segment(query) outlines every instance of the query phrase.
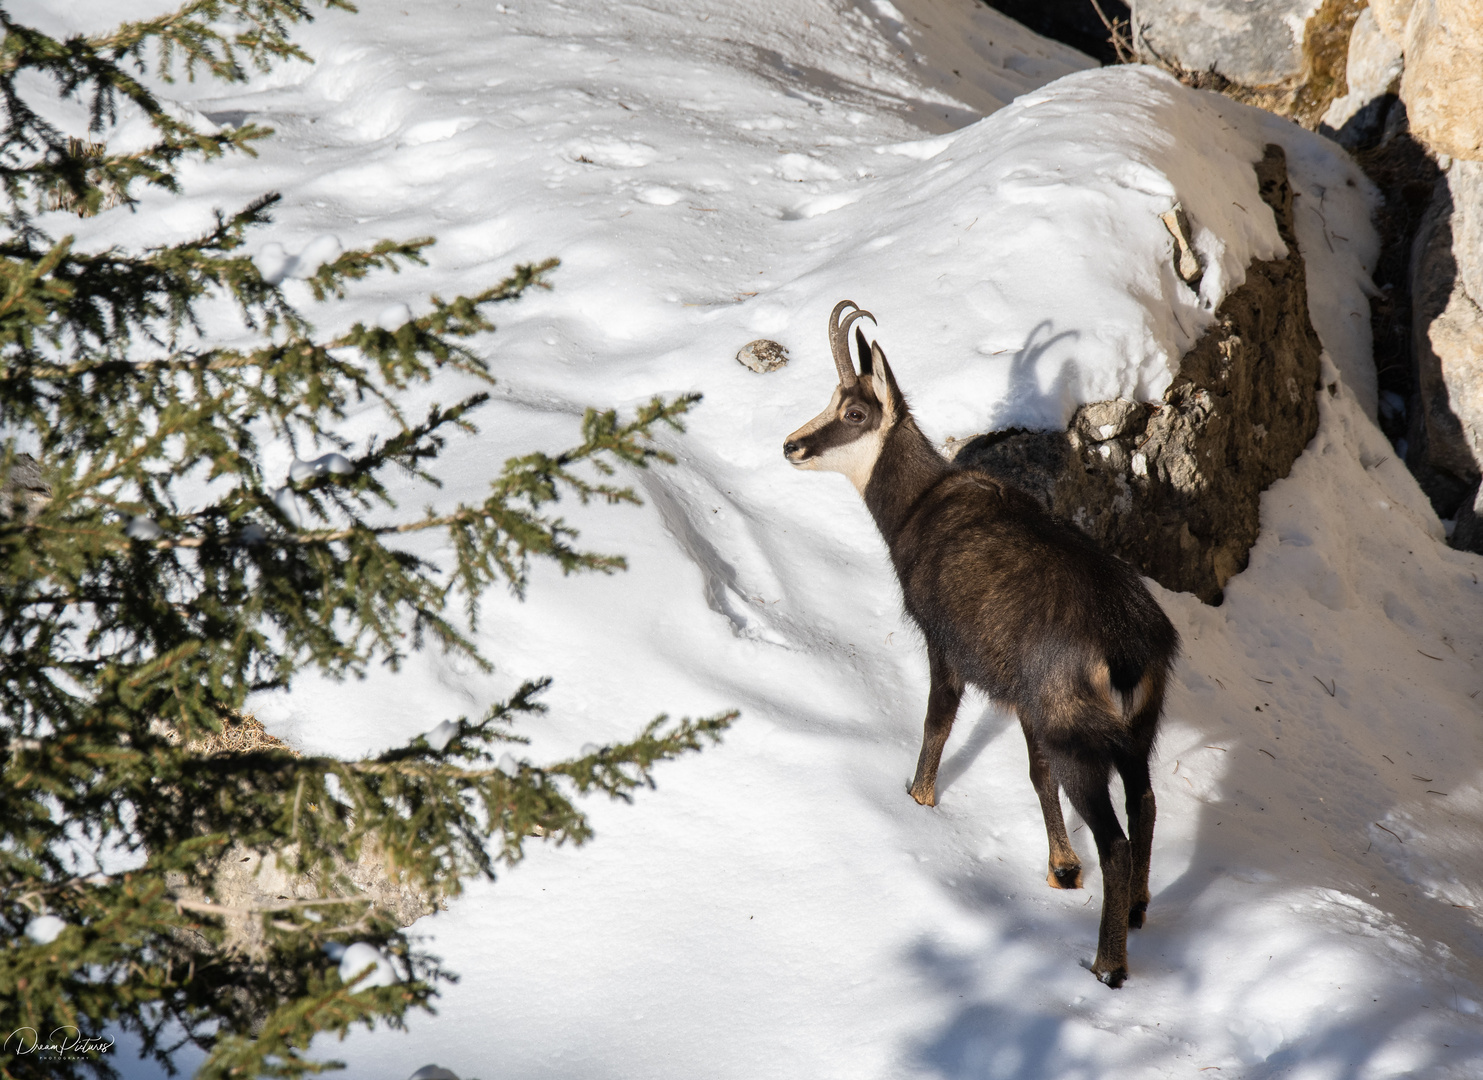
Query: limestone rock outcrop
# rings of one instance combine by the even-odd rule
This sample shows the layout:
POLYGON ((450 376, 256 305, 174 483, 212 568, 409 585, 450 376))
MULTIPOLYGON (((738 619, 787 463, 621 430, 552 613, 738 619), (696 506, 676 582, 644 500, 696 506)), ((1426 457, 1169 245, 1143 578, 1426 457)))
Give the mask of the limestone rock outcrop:
POLYGON ((1369 7, 1380 30, 1398 45, 1404 41, 1406 25, 1416 0, 1370 0, 1369 7))
POLYGON ((1379 224, 1386 248, 1376 269, 1372 324, 1381 393, 1381 422, 1444 520, 1455 520, 1451 543, 1483 554, 1483 438, 1483 365, 1478 358, 1483 329, 1483 197, 1483 0, 1132 0, 1131 46, 1140 59, 1163 67, 1189 85, 1211 89, 1281 114, 1330 136, 1354 154, 1385 196, 1379 224))
POLYGON ((1406 102, 1411 131, 1436 154, 1471 160, 1483 159, 1483 0, 1416 0, 1410 10, 1402 41, 1405 63, 1400 97, 1406 102))
MULTIPOLYGON (((1398 105, 1387 106, 1388 93, 1373 99, 1384 124, 1374 156, 1384 161, 1387 147, 1409 141, 1424 150, 1432 178, 1430 198, 1414 229, 1406 278, 1400 282, 1409 296, 1409 374, 1405 458, 1441 517, 1456 519, 1450 542, 1457 548, 1483 553, 1483 511, 1478 482, 1483 472, 1483 0, 1374 0, 1371 6, 1373 24, 1402 55, 1398 105)), ((1363 146, 1369 136, 1357 130, 1364 114, 1356 113, 1344 130, 1357 129, 1345 145, 1363 146)), ((1405 177, 1387 211, 1404 218, 1405 177)))

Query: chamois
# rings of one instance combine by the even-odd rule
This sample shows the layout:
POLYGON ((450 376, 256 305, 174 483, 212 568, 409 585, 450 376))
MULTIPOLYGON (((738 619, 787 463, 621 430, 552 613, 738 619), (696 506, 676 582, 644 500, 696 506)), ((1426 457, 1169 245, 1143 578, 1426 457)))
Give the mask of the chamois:
POLYGON ((1127 929, 1143 926, 1156 810, 1148 766, 1168 675, 1178 649, 1178 634, 1135 570, 1100 549, 1083 532, 1045 512, 1030 495, 985 473, 951 463, 936 450, 916 425, 879 344, 869 344, 857 326, 860 373, 850 358, 849 326, 873 315, 844 300, 829 316, 829 339, 840 381, 826 410, 787 438, 783 453, 795 467, 842 472, 853 482, 886 540, 908 612, 924 634, 930 673, 924 739, 910 793, 919 804, 934 806, 936 774, 965 686, 975 685, 999 706, 1015 710, 1028 745, 1030 777, 1040 802, 1050 843, 1048 882, 1054 888, 1080 888, 1082 868, 1064 827, 1059 788, 1093 831, 1105 887, 1093 974, 1115 989, 1127 978, 1127 929), (1114 767, 1123 778, 1130 843, 1113 808, 1108 787, 1114 767))

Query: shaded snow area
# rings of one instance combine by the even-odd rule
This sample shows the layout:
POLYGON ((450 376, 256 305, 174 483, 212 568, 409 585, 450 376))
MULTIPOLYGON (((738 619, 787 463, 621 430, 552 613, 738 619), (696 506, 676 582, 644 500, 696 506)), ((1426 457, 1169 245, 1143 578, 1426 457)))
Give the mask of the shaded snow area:
MULTIPOLYGON (((513 453, 569 445, 583 406, 633 406, 655 393, 704 392, 686 435, 665 438, 680 464, 637 475, 644 508, 566 508, 590 545, 628 555, 626 575, 570 578, 539 567, 526 604, 491 594, 478 640, 499 669, 489 677, 432 653, 357 685, 304 679, 292 693, 253 702, 270 731, 316 753, 376 753, 549 673, 551 714, 525 727, 535 762, 628 736, 656 713, 743 712, 723 745, 666 767, 634 805, 590 803, 598 838, 585 849, 535 847, 525 863, 413 928, 464 977, 405 1032, 362 1033, 321 1047, 362 1079, 401 1080, 432 1060, 464 1077, 847 1078, 1476 1078, 1483 1055, 1483 793, 1480 789, 1483 559, 1450 550, 1426 501, 1375 425, 1366 276, 1377 254, 1369 186, 1335 147, 1287 123, 1140 68, 1105 69, 966 0, 818 0, 408 4, 362 0, 360 16, 326 15, 300 36, 316 65, 291 64, 242 88, 180 83, 164 92, 224 124, 249 116, 278 130, 259 157, 189 170, 186 196, 89 222, 87 242, 143 243, 184 236, 265 189, 285 194, 260 256, 291 279, 306 251, 435 233, 430 269, 373 279, 324 322, 399 321, 429 293, 473 292, 521 261, 561 256, 554 289, 500 310, 487 349, 501 383, 475 437, 450 444, 440 499, 478 498, 492 470, 513 453), (1044 835, 1017 723, 970 696, 948 748, 935 810, 909 799, 928 671, 873 523, 844 477, 791 471, 781 440, 825 405, 835 382, 823 330, 832 303, 849 297, 876 313, 879 338, 926 431, 939 440, 1006 425, 1059 426, 1079 402, 1121 395, 1155 399, 1251 260, 1284 251, 1249 167, 1271 140, 1287 148, 1315 325, 1326 348, 1320 431, 1291 473, 1263 496, 1261 538, 1218 609, 1154 588, 1185 639, 1153 771, 1159 811, 1148 926, 1130 938, 1130 981, 1115 993, 1090 977, 1102 888, 1086 829, 1067 821, 1088 868, 1085 891, 1046 888, 1044 835), (1180 200, 1208 270, 1195 293, 1174 275, 1162 214, 1180 200), (780 341, 793 362, 758 376, 733 359, 754 338, 780 341)), ((92 26, 118 12, 47 2, 49 17, 92 26)), ((451 377, 413 396, 412 409, 471 389, 451 377)), ((369 412, 346 423, 352 439, 376 430, 369 412)))

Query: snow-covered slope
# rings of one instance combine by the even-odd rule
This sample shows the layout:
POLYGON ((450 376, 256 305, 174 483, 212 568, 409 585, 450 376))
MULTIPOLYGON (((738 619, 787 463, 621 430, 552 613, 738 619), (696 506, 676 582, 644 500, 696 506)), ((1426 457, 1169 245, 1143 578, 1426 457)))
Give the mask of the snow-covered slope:
MULTIPOLYGON (((94 243, 194 233, 211 213, 273 188, 286 195, 271 241, 295 253, 328 234, 347 246, 381 236, 438 235, 430 270, 374 281, 334 319, 373 318, 388 305, 487 284, 515 262, 560 255, 554 290, 505 309, 488 348, 502 383, 477 436, 449 448, 447 497, 477 492, 506 455, 569 442, 580 409, 699 389, 707 398, 673 448, 681 464, 640 475, 644 509, 569 509, 591 544, 628 554, 632 570, 612 579, 536 574, 528 605, 491 595, 480 640, 500 669, 487 678, 433 654, 362 684, 304 683, 254 704, 269 729, 309 749, 351 755, 399 743, 540 673, 557 677, 529 754, 536 760, 628 734, 656 712, 744 711, 724 746, 668 767, 635 806, 592 805, 599 838, 586 849, 545 850, 416 927, 462 976, 432 1019, 322 1047, 371 1080, 399 1080, 434 1059, 465 1077, 1307 1077, 1474 1076, 1483 1045, 1480 669, 1483 560, 1447 549, 1426 502, 1373 423, 1365 273, 1376 255, 1366 184, 1332 146, 1286 123, 1138 69, 1080 71, 1090 63, 965 0, 774 0, 751 6, 696 0, 409 5, 369 0, 359 16, 327 15, 302 35, 317 65, 292 65, 230 97, 206 83, 170 90, 224 123, 249 113, 279 130, 260 158, 191 171, 186 199, 96 219, 94 243), (931 811, 906 796, 926 696, 926 665, 869 517, 843 478, 791 472, 780 441, 824 405, 834 382, 822 328, 832 302, 848 296, 877 313, 880 338, 927 431, 942 438, 1007 423, 1057 424, 1079 400, 1157 392, 1249 260, 1281 249, 1247 166, 1271 140, 1288 149, 1314 319, 1327 351, 1320 433, 1287 478, 1264 495, 1262 537, 1218 609, 1160 592, 1186 641, 1155 768, 1160 811, 1149 925, 1131 939, 1131 981, 1115 993, 1090 978, 1101 879, 1073 894, 1043 886, 1044 834, 1015 723, 976 700, 965 703, 931 811), (1180 198, 1212 268, 1196 296, 1173 277, 1160 213, 1180 198), (762 377, 732 359, 755 337, 780 340, 794 361, 762 377)), ((48 18, 97 21, 108 9, 48 4, 48 18)), ((425 394, 446 401, 464 388, 449 379, 425 394)), ((370 434, 370 415, 352 418, 346 435, 370 434)))

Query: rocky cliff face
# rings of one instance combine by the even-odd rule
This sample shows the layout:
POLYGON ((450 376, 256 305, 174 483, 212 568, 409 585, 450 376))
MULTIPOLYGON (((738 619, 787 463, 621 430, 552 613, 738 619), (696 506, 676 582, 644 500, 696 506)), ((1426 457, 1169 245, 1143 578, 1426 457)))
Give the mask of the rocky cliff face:
POLYGON ((1208 603, 1220 603, 1224 583, 1243 568, 1258 533, 1260 492, 1285 474, 1316 431, 1320 344, 1309 320, 1304 266, 1293 228, 1292 198, 1282 149, 1270 145, 1257 168, 1263 198, 1272 209, 1289 250, 1287 258, 1252 263, 1245 282, 1219 307, 1216 324, 1182 360, 1180 373, 1158 404, 1112 401, 1083 405, 1063 432, 1004 431, 981 436, 958 445, 956 459, 1026 488, 1054 513, 1077 523, 1102 543, 1166 587, 1192 592, 1208 603))
POLYGON ((1483 507, 1480 503, 1480 477, 1483 473, 1483 0, 1374 0, 1372 17, 1382 40, 1373 49, 1393 49, 1402 75, 1376 101, 1375 132, 1361 126, 1348 134, 1364 162, 1392 168, 1395 160, 1412 159, 1387 187, 1387 216, 1417 218, 1413 229, 1394 229, 1400 270, 1385 282, 1410 300, 1395 322, 1405 322, 1396 395, 1405 421, 1398 445, 1441 518, 1456 520, 1450 539, 1455 548, 1483 553, 1483 507))
POLYGON ((1461 549, 1483 553, 1483 508, 1480 503, 1480 476, 1483 472, 1483 284, 1483 162, 1454 160, 1435 187, 1434 195, 1415 242, 1411 271, 1413 302, 1413 360, 1416 386, 1409 415, 1407 462, 1443 518, 1456 518, 1451 543, 1461 549))
POLYGON ((1483 0, 1137 0, 1133 5, 1133 43, 1141 58, 1158 63, 1185 80, 1279 112, 1330 135, 1352 152, 1385 195, 1380 224, 1385 248, 1376 274, 1373 328, 1381 398, 1380 421, 1444 520, 1454 520, 1452 546, 1483 553, 1483 269, 1483 0))

